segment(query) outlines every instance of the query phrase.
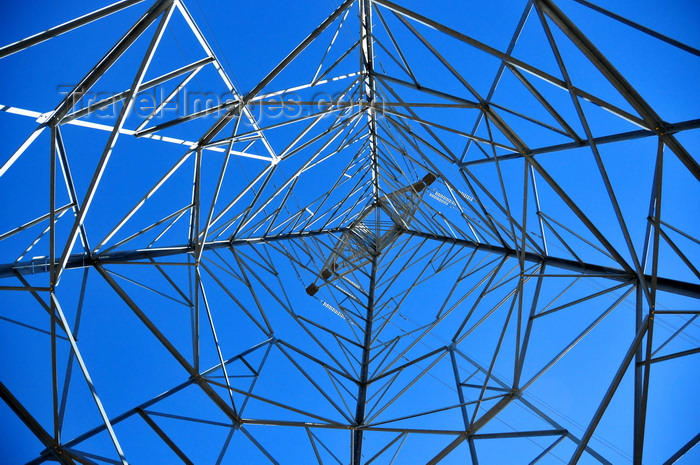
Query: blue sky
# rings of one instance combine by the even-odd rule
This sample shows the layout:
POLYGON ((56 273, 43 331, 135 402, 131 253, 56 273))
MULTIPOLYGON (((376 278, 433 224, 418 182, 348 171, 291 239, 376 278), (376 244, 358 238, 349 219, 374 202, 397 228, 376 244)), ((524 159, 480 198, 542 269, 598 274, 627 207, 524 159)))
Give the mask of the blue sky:
MULTIPOLYGON (((414 113, 388 105, 379 117, 381 194, 387 197, 431 172, 439 173, 410 224, 417 232, 448 237, 444 243, 404 234, 380 257, 375 354, 396 337, 396 344, 371 363, 380 372, 432 353, 398 372, 395 385, 372 384, 368 414, 383 427, 463 429, 457 394, 475 399, 513 384, 515 358, 531 306, 538 312, 565 307, 535 319, 522 379, 534 376, 592 324, 586 336, 483 429, 482 434, 551 429, 536 408, 579 437, 583 433, 635 335, 635 294, 630 284, 551 267, 534 306, 538 270, 530 263, 520 270, 517 258, 450 244, 455 238, 507 249, 519 248, 522 235, 510 232, 526 223, 526 252, 541 254, 546 238, 549 257, 620 269, 612 248, 632 267, 632 255, 605 184, 613 191, 638 261, 643 255, 657 154, 657 136, 598 145, 599 157, 587 146, 537 155, 538 171, 531 174, 504 131, 480 121, 479 107, 445 105, 487 98, 501 60, 412 19, 402 20, 383 5, 374 10, 375 72, 395 79, 376 81, 381 103, 414 102, 414 113), (569 207, 545 173, 582 209, 579 214, 569 207), (457 386, 448 348, 453 340, 457 349, 457 386), (414 419, 397 419, 446 406, 453 408, 414 419), (440 320, 424 338, 410 332, 433 323, 440 320), (399 400, 381 411, 382 402, 400 393, 399 400), (428 40, 454 71, 422 43, 428 40), (425 92, 425 87, 451 95, 452 99, 425 92), (491 362, 495 379, 483 380, 491 362), (413 78, 424 90, 410 87, 413 78)), ((205 250, 199 290, 191 257, 180 254, 129 264, 108 263, 107 253, 187 244, 196 156, 188 151, 220 114, 156 131, 168 141, 120 134, 84 223, 93 250, 99 243, 107 271, 195 370, 206 371, 212 391, 227 403, 229 395, 219 362, 246 353, 226 366, 235 404, 249 420, 344 421, 353 416, 356 385, 317 362, 357 371, 361 350, 337 337, 362 340, 353 312, 364 311, 347 294, 363 295, 346 282, 310 298, 304 288, 318 280, 324 261, 342 235, 205 250), (200 336, 198 357, 191 336, 198 326, 200 336), (273 402, 287 403, 307 413, 282 408, 273 402), (256 397, 243 401, 252 381, 256 397), (211 309, 212 332, 201 288, 211 309)), ((238 135, 228 162, 222 146, 201 152, 201 230, 223 174, 208 241, 236 239, 346 226, 372 201, 371 155, 361 106, 286 125, 270 102, 278 90, 295 102, 343 95, 349 101, 361 96, 361 83, 352 81, 360 63, 359 47, 343 55, 358 39, 357 5, 353 4, 339 29, 340 17, 260 91, 269 105, 250 104, 250 112, 214 138, 238 135), (326 82, 300 89, 337 61, 326 82), (256 120, 266 137, 246 138, 256 120)), ((132 411, 114 430, 130 464, 177 459, 144 418, 130 409, 187 381, 190 376, 95 268, 66 270, 54 292, 71 326, 79 322, 78 345, 109 418, 132 411)), ((149 6, 141 4, 0 60, 0 132, 2 136, 0 195, 4 201, 1 234, 49 212, 50 130, 45 130, 11 167, 5 163, 38 125, 36 113, 50 112, 149 6)), ((350 431, 250 424, 234 432, 226 415, 196 385, 188 385, 143 410, 196 463, 263 463, 264 449, 282 463, 348 461, 350 431)), ((337 6, 332 2, 198 2, 185 3, 240 95, 245 96, 337 6)), ((700 101, 698 57, 569 1, 556 2, 667 124, 695 124, 700 101)), ((548 22, 569 76, 582 97, 576 100, 542 76, 565 80, 534 10, 526 21, 511 57, 539 69, 540 75, 520 71, 579 137, 587 132, 577 114, 578 104, 594 138, 638 130, 644 123, 635 109, 552 22, 548 22)), ((0 290, 0 379, 49 433, 53 433, 51 322, 40 302, 27 291, 0 290)), ((692 387, 698 382, 697 353, 652 364, 644 463, 661 463, 698 433, 700 412, 692 387)), ((697 286, 698 278, 689 263, 700 263, 697 215, 692 215, 700 185, 668 147, 663 154, 661 218, 667 239, 660 239, 658 276, 697 286)), ((485 3, 405 1, 404 6, 501 52, 506 50, 527 1, 501 1, 485 3)), ((572 142, 571 136, 510 68, 505 71, 489 103, 531 150, 572 142)), ((606 2, 602 7, 698 50, 700 9, 690 0, 660 6, 655 2, 606 2)), ((63 123, 61 132, 79 201, 85 196, 110 133, 94 126, 114 123, 121 105, 79 119, 94 128, 63 123)), ((628 369, 589 445, 612 463, 632 463, 633 372, 628 369)), ((56 354, 60 397, 71 371, 61 440, 68 441, 103 422, 66 340, 59 337, 56 354)), ((61 5, 4 5, 0 47, 86 13, 102 4, 84 1, 61 5)), ((364 461, 388 446, 377 461, 426 462, 455 439, 455 434, 408 434, 379 430, 366 434, 364 461)), ((145 82, 207 56, 178 11, 174 13, 144 77, 145 82)), ((654 325, 654 357, 698 348, 697 314, 657 314, 654 325)), ((552 438, 475 439, 481 463, 528 463, 553 442, 552 438)), ((88 96, 98 100, 129 88, 155 28, 153 24, 96 84, 88 96)), ((0 240, 2 264, 49 256, 47 220, 0 240)), ((26 463, 44 448, 4 404, 0 404, 1 443, 13 463, 26 463)), ((187 83, 187 96, 206 95, 218 104, 234 95, 210 63, 187 83)), ((109 436, 104 432, 70 447, 102 463, 119 460, 109 436)), ((656 310, 698 312, 696 298, 658 291, 656 310)), ((182 92, 146 129, 198 109, 182 92)), ((697 127, 674 135, 697 163, 700 132, 697 127)), ((176 86, 174 79, 139 97, 140 108, 159 102, 176 86)), ((541 463, 566 463, 577 445, 566 438, 541 463)), ((55 227, 58 247, 69 243, 73 214, 68 208, 55 227)), ((348 277, 361 287, 369 285, 369 265, 360 265, 348 277)), ((464 440, 443 463, 465 463, 470 451, 464 440)), ((59 169, 56 206, 71 203, 59 169)), ((135 130, 146 117, 137 111, 126 117, 125 128, 135 130)), ((26 274, 31 286, 48 286, 47 273, 26 274)), ((495 405, 499 398, 484 401, 474 418, 495 405)), ((84 251, 79 238, 68 250, 75 255, 84 251)), ((680 464, 699 460, 697 446, 680 464)), ((651 275, 653 258, 648 258, 643 274, 651 275)), ((22 286, 10 276, 0 285, 22 286)), ((599 463, 586 453, 580 463, 599 463)))

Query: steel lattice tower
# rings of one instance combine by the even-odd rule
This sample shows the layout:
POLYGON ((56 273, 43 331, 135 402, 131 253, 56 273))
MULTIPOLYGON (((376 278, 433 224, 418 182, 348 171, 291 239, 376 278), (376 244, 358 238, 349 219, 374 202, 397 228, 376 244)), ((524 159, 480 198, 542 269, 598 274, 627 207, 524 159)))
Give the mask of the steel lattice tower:
POLYGON ((0 127, 3 135, 0 180, 3 209, 0 231, 0 393, 3 463, 123 464, 170 463, 418 463, 501 464, 554 463, 689 463, 698 457, 700 407, 697 399, 700 297, 699 185, 699 49, 627 17, 584 0, 533 0, 417 6, 398 0, 351 0, 279 6, 304 16, 275 27, 262 16, 254 26, 276 38, 274 63, 259 77, 248 69, 273 60, 263 53, 227 61, 255 44, 232 5, 192 0, 123 0, 50 28, 27 23, 25 38, 0 47, 0 127), (657 73, 678 81, 650 83, 657 73))

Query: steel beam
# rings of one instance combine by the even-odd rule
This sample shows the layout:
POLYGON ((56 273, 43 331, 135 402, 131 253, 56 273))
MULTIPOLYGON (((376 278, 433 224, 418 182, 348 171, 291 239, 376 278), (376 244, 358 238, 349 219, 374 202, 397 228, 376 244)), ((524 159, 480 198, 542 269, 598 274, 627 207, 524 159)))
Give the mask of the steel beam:
POLYGON ((42 32, 5 46, 0 49, 0 58, 13 54, 70 31, 90 23, 103 17, 107 16, 138 3, 140 3, 145 0, 123 0, 100 9, 42 32))
POLYGON ((365 421, 365 414, 367 398, 367 389, 370 382, 369 375, 369 369, 373 326, 374 320, 376 279, 377 273, 377 257, 375 254, 372 258, 369 285, 369 294, 367 306, 367 312, 365 316, 364 339, 362 353, 355 418, 355 428, 353 432, 351 465, 360 465, 362 462, 362 449, 364 430, 358 427, 363 426, 365 421))
POLYGON ((27 410, 24 406, 9 390, 1 381, 0 383, 0 396, 10 408, 30 430, 44 445, 47 449, 47 454, 57 461, 65 465, 76 465, 72 458, 62 450, 62 446, 49 434, 27 410))
MULTIPOLYGON (((617 142, 639 139, 649 137, 658 137, 657 133, 653 131, 645 129, 630 131, 597 137, 579 142, 573 142, 542 147, 532 149, 525 154, 515 153, 504 154, 498 156, 498 161, 502 161, 523 158, 524 155, 535 155, 558 152, 587 147, 591 144, 599 145, 617 142)), ((700 119, 695 119, 666 125, 666 134, 673 134, 687 130, 697 129, 700 128, 700 119)), ((487 163, 493 163, 497 159, 493 157, 473 160, 461 163, 457 166, 466 167, 487 163)))
MULTIPOLYGON (((542 255, 527 251, 523 254, 526 262, 543 263, 549 266, 577 272, 585 275, 590 274, 622 282, 638 279, 636 273, 615 268, 546 255, 542 255)), ((456 244, 474 249, 495 253, 517 258, 523 252, 501 246, 475 242, 470 240, 437 235, 429 233, 411 230, 407 230, 406 233, 416 236, 456 244)), ((672 279, 659 277, 657 283, 657 288, 664 291, 695 298, 700 298, 700 285, 672 279)), ((651 282, 651 275, 644 275, 646 281, 651 282)))

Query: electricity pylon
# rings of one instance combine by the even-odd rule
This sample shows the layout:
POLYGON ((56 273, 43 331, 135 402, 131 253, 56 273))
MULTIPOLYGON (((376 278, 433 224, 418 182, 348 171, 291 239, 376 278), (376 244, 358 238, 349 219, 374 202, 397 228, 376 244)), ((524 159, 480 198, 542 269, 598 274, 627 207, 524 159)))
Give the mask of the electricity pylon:
POLYGON ((65 62, 40 80, 55 87, 73 81, 67 92, 29 98, 27 93, 3 90, 0 108, 5 137, 0 177, 4 207, 0 234, 3 356, 0 382, 6 461, 21 463, 448 463, 672 463, 698 455, 698 300, 700 293, 698 218, 690 211, 699 191, 698 109, 664 90, 681 89, 689 102, 698 96, 692 81, 700 50, 587 1, 511 0, 507 8, 425 5, 425 12, 388 0, 344 0, 295 46, 263 76, 244 91, 229 74, 245 75, 245 59, 229 65, 222 55, 250 45, 230 31, 242 20, 217 12, 231 7, 211 4, 193 15, 189 0, 124 0, 0 48, 0 66, 15 86, 37 86, 25 64, 60 56, 65 62), (641 77, 667 71, 679 82, 651 86, 641 77), (649 54, 621 53, 629 36, 649 54), (211 20, 224 47, 215 53, 211 20), (606 35, 586 31, 590 24, 603 25, 606 35), (663 67, 650 57, 655 53, 670 60, 663 67))

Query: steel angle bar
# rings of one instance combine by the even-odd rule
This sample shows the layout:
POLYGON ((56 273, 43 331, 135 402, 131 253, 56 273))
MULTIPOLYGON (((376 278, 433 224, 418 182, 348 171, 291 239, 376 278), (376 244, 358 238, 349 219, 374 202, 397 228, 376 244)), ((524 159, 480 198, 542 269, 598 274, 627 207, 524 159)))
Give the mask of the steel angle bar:
MULTIPOLYGON (((327 75, 346 58, 357 48, 359 47, 362 41, 362 38, 360 38, 349 48, 330 66, 319 76, 314 76, 311 85, 318 85, 317 83, 320 81, 324 81, 327 75)), ((320 63, 317 73, 322 68, 320 63)), ((346 12, 346 16, 349 11, 349 9, 346 12)))
POLYGON ((576 140, 576 138, 572 134, 568 132, 541 121, 533 117, 528 116, 523 113, 513 110, 505 106, 501 105, 492 102, 488 105, 494 108, 505 112, 539 126, 543 128, 559 134, 570 138, 576 140))
MULTIPOLYGON (((51 213, 47 213, 9 231, 0 235, 0 241, 1 241, 31 227, 41 223, 47 220, 51 215, 51 213)), ((74 207, 72 203, 69 203, 65 205, 54 209, 55 215, 59 215, 65 211, 74 207)))
POLYGON ((231 141, 228 146, 225 158, 220 171, 214 194, 212 199, 207 217, 205 221, 205 226, 203 231, 197 235, 197 240, 195 256, 196 261, 199 262, 201 258, 203 250, 203 245, 206 241, 210 227, 211 227, 214 211, 223 182, 225 173, 229 163, 233 141, 231 141))
MULTIPOLYGON (((348 429, 345 424, 331 420, 304 410, 293 407, 282 402, 280 402, 242 390, 232 387, 228 388, 226 384, 208 378, 201 381, 204 383, 214 385, 225 389, 229 389, 232 393, 238 394, 244 397, 257 400, 277 407, 321 421, 328 425, 342 425, 344 429, 348 429)), ((242 419, 238 424, 242 425, 253 423, 248 419, 242 419)))
MULTIPOLYGON (((585 274, 590 273, 598 275, 606 275, 611 279, 624 282, 636 279, 636 273, 610 267, 587 263, 580 263, 576 261, 552 256, 545 256, 525 251, 525 260, 533 262, 543 262, 550 266, 578 272, 585 274)), ((476 243, 468 240, 436 235, 407 229, 407 233, 417 236, 429 238, 449 243, 453 243, 474 249, 479 249, 515 257, 518 252, 514 249, 483 243, 476 243)), ((669 292, 690 297, 700 297, 700 285, 667 278, 659 277, 657 281, 657 288, 669 292)), ((651 275, 645 275, 646 279, 651 281, 651 275)))
POLYGON ((655 363, 661 362, 677 358, 695 354, 700 353, 700 348, 690 349, 670 354, 649 359, 642 361, 637 364, 641 365, 649 365, 655 363))
POLYGON ((540 454, 531 461, 529 465, 534 465, 547 455, 567 437, 568 436, 564 435, 555 440, 555 441, 542 451, 542 453, 540 454))
POLYGON ((574 0, 576 2, 604 15, 651 36, 683 50, 696 56, 700 56, 700 51, 681 42, 673 39, 623 17, 601 7, 593 4, 585 0, 574 0))
POLYGON ((16 161, 39 136, 46 129, 47 125, 46 124, 42 124, 36 128, 30 135, 10 157, 0 168, 0 179, 9 170, 16 161))
POLYGON ((112 275, 130 283, 140 287, 145 290, 161 296, 184 306, 188 307, 191 305, 186 301, 178 300, 177 298, 168 294, 164 292, 159 291, 143 283, 133 279, 127 277, 123 275, 113 271, 107 271, 112 275))
MULTIPOLYGON (((468 438, 465 432, 459 435, 449 444, 430 460, 425 465, 435 465, 440 462, 463 442, 468 438)), ((478 465, 478 460, 474 461, 474 457, 472 454, 472 461, 473 465, 478 465)))
POLYGON ((542 288, 543 277, 546 269, 546 264, 539 265, 539 274, 537 277, 537 284, 535 284, 535 291, 532 297, 532 303, 530 307, 529 316, 525 328, 525 332, 522 339, 522 346, 520 342, 520 332, 518 332, 518 337, 516 343, 515 361, 513 369, 513 386, 517 388, 520 384, 520 379, 522 376, 528 349, 530 344, 530 338, 532 334, 532 328, 534 321, 533 316, 537 310, 537 305, 539 301, 542 288))
POLYGON ((0 48, 0 58, 13 54, 70 31, 85 25, 138 3, 140 3, 144 0, 122 0, 72 20, 16 42, 0 48))
POLYGON ((190 204, 191 204, 188 233, 188 243, 195 247, 195 252, 198 248, 198 241, 200 226, 200 210, 201 206, 200 202, 201 198, 201 176, 202 154, 202 148, 196 148, 194 161, 192 187, 190 204))
POLYGON ((314 326, 315 327, 322 331, 328 332, 330 334, 335 338, 341 339, 345 342, 354 346, 358 348, 362 348, 361 344, 346 337, 318 323, 301 315, 296 315, 297 319, 314 326))
POLYGON ((664 314, 670 314, 681 315, 685 314, 696 315, 700 314, 700 310, 654 310, 655 315, 664 314))
POLYGON ((152 81, 150 81, 140 88, 144 91, 148 85, 158 85, 161 83, 180 75, 180 73, 188 73, 186 77, 166 96, 161 101, 145 119, 136 127, 135 132, 141 131, 158 113, 162 113, 167 104, 181 92, 185 87, 203 68, 207 64, 214 60, 211 58, 205 58, 191 65, 186 66, 159 79, 152 81))
MULTIPOLYGON (((367 397, 367 390, 370 383, 369 372, 369 362, 371 354, 371 343, 372 329, 374 321, 375 302, 374 301, 375 295, 377 264, 377 257, 372 255, 369 283, 369 290, 366 309, 365 326, 363 332, 363 340, 362 359, 360 365, 360 376, 357 382, 358 388, 356 408, 354 422, 354 426, 360 426, 365 424, 365 413, 367 397)), ((354 465, 360 465, 362 459, 363 431, 356 428, 352 434, 352 450, 351 463, 354 465)), ((364 21, 369 20, 365 17, 364 21)), ((367 3, 366 7, 370 7, 367 3)))
POLYGON ((534 197, 536 209, 536 213, 538 218, 538 222, 540 230, 542 242, 542 247, 541 249, 545 255, 549 255, 548 246, 545 233, 543 220, 540 215, 541 211, 542 211, 540 201, 539 192, 537 186, 534 168, 528 163, 528 167, 531 180, 532 184, 532 192, 534 197))
POLYGON ((312 446, 315 455, 319 465, 324 465, 320 456, 318 447, 316 445, 316 441, 320 444, 323 449, 327 451, 339 465, 342 465, 343 463, 333 452, 329 447, 325 444, 315 435, 311 431, 309 427, 305 428, 309 441, 312 446))
MULTIPOLYGON (((524 8, 517 25, 512 35, 508 46, 505 53, 509 56, 512 55, 513 50, 517 43, 530 13, 533 4, 533 0, 528 0, 528 2, 524 8)), ((506 62, 502 61, 500 62, 498 70, 495 75, 485 101, 490 103, 503 75, 506 67, 506 62)), ((475 134, 485 114, 482 111, 478 116, 471 132, 475 134)), ((463 160, 471 145, 472 141, 471 140, 466 143, 463 153, 462 160, 463 160)))
MULTIPOLYGON (((243 104, 238 100, 232 100, 207 108, 166 121, 150 127, 138 129, 133 132, 136 138, 150 136, 165 129, 198 119, 208 117, 212 115, 216 115, 222 111, 237 111, 243 104)), ((192 146, 211 147, 212 143, 202 144, 193 143, 192 146)))
POLYGON ((372 378, 368 380, 369 384, 373 383, 391 375, 399 373, 405 369, 420 362, 443 352, 448 349, 445 347, 440 347, 417 357, 413 358, 400 366, 387 371, 389 367, 393 366, 393 363, 391 363, 379 373, 373 374, 372 378))
MULTIPOLYGON (((166 222, 173 220, 173 222, 177 222, 182 215, 192 208, 192 205, 187 205, 160 219, 146 227, 122 240, 102 251, 100 253, 107 256, 110 252, 128 242, 157 227, 166 222)), ((150 248, 151 244, 157 242, 157 238, 146 248, 150 248)), ((168 226, 164 229, 167 230, 168 226)))
MULTIPOLYGON (((477 416, 482 403, 485 400, 484 395, 486 392, 486 387, 493 375, 493 371, 501 349, 511 318, 514 308, 515 308, 516 298, 520 296, 521 286, 517 286, 506 298, 511 299, 511 304, 505 319, 498 341, 494 350, 488 370, 485 374, 485 378, 480 390, 478 400, 474 408, 470 424, 474 425, 478 425, 477 416)), ((474 327, 478 326, 483 321, 490 316, 490 311, 484 318, 484 320, 480 320, 474 327)), ((501 304, 500 303, 493 308, 495 309, 499 308, 501 304)))
MULTIPOLYGON (((614 261, 614 257, 604 250, 572 229, 559 222, 541 210, 539 214, 553 233, 556 233, 556 231, 549 222, 553 223, 596 250, 614 261)), ((572 251, 567 242, 563 239, 561 235, 557 234, 557 237, 568 250, 572 251)), ((573 253, 571 254, 578 259, 577 254, 573 253)))
POLYGON ((360 72, 352 72, 346 74, 322 80, 315 83, 309 83, 259 94, 250 100, 250 104, 255 104, 268 98, 281 96, 303 90, 334 82, 342 81, 348 79, 354 78, 352 83, 356 83, 360 81, 360 72))
POLYGON ((29 412, 24 406, 9 390, 1 381, 0 384, 0 396, 7 405, 37 438, 46 448, 45 454, 50 455, 51 458, 65 465, 75 465, 74 461, 69 454, 65 454, 62 449, 64 447, 56 441, 40 424, 29 412))
POLYGON ((697 244, 700 245, 700 240, 684 232, 679 229, 660 219, 659 220, 659 225, 662 225, 672 230, 688 239, 697 244))
POLYGON ((658 227, 658 231, 660 235, 667 243, 683 262, 693 273, 696 277, 700 278, 700 272, 693 264, 690 260, 680 249, 670 237, 664 232, 663 228, 658 227))
MULTIPOLYGON (((384 420, 380 422, 375 422, 371 423, 370 428, 375 428, 381 425, 405 420, 415 418, 426 415, 443 412, 449 410, 460 408, 465 408, 466 406, 475 404, 478 401, 471 401, 467 402, 461 402, 461 403, 435 409, 414 414, 390 419, 391 420, 384 420)), ((502 395, 492 396, 483 400, 492 400, 503 397, 502 395)), ((465 432, 466 430, 469 428, 465 428, 465 432)))
MULTIPOLYGON (((23 322, 2 316, 0 316, 0 320, 1 320, 29 329, 48 335, 51 335, 51 332, 45 330, 38 327, 23 323, 23 322)), ((5 287, 0 287, 0 290, 28 290, 27 288, 18 286, 16 289, 9 289, 5 287)), ((40 289, 35 288, 31 290, 38 291, 50 291, 50 288, 46 288, 40 289)), ((68 341, 66 337, 59 335, 55 335, 56 338, 61 339, 68 341)))
MULTIPOLYGON (((52 133, 56 145, 55 149, 59 160, 67 191, 73 207, 72 208, 76 216, 80 210, 80 206, 76 189, 70 168, 68 159, 60 128, 60 126, 56 126, 52 129, 52 133)), ((90 253, 90 248, 87 233, 84 225, 81 225, 80 230, 80 235, 82 243, 86 253, 90 253)), ((55 182, 55 177, 52 176, 52 182, 55 182)))
POLYGON ((552 430, 545 430, 523 431, 515 432, 493 433, 483 433, 475 434, 471 436, 474 439, 493 439, 516 438, 531 437, 554 436, 561 436, 567 434, 567 430, 557 429, 552 430))
MULTIPOLYGON (((353 375, 345 368, 344 364, 340 363, 335 355, 323 344, 320 341, 306 326, 298 322, 299 315, 294 315, 295 320, 314 341, 321 350, 332 360, 336 367, 332 367, 328 364, 316 359, 310 359, 320 364, 326 370, 330 370, 337 374, 343 373, 344 377, 354 380, 353 375)), ((285 343, 288 346, 304 357, 309 358, 309 356, 302 350, 285 343)), ((280 350, 292 361, 292 357, 280 346, 280 350)), ((355 342, 343 337, 342 339, 356 346, 360 345, 355 342)), ((333 334, 336 339, 340 337, 340 336, 334 333, 333 334)), ((296 362, 292 362, 296 365, 296 362)))
MULTIPOLYGON (((658 137, 657 133, 651 130, 645 129, 630 131, 603 136, 594 137, 590 140, 597 145, 633 140, 649 137, 658 137)), ((554 145, 531 149, 527 155, 531 156, 548 153, 552 153, 581 148, 588 147, 589 141, 584 139, 582 143, 574 142, 554 145)), ((666 134, 674 134, 678 132, 700 128, 700 119, 695 119, 666 125, 666 134)), ((462 162, 458 166, 464 167, 493 162, 491 158, 485 159, 478 159, 462 162)), ((523 154, 516 153, 499 155, 500 161, 522 158, 523 154)))
POLYGON ((312 85, 319 80, 318 76, 329 53, 335 43, 344 24, 346 20, 349 15, 350 11, 348 8, 340 21, 332 37, 320 61, 317 69, 311 82, 312 85))
POLYGON ((168 446, 180 459, 184 463, 188 465, 193 465, 193 463, 187 456, 173 441, 157 424, 145 411, 139 409, 138 413, 148 425, 168 446))
POLYGON ((71 331, 69 330, 70 326, 53 291, 50 295, 52 303, 52 308, 55 308, 57 314, 64 328, 67 329, 66 334, 70 343, 72 351, 84 377, 92 396, 101 417, 109 434, 110 438, 121 461, 125 465, 128 463, 125 458, 124 453, 114 431, 111 423, 105 411, 84 361, 78 348, 77 343, 71 331))
MULTIPOLYGON (((545 226, 564 247, 571 256, 575 258, 578 263, 583 263, 583 260, 579 257, 568 243, 562 236, 550 223, 547 216, 543 212, 539 211, 538 214, 538 218, 540 222, 542 232, 546 231, 545 230, 545 226)), ((600 251, 606 255, 608 255, 607 253, 601 250, 596 246, 590 243, 590 241, 585 240, 583 241, 593 246, 596 250, 600 251)), ((562 227, 567 231, 571 232, 570 228, 562 227)), ((577 237, 581 239, 581 237, 576 234, 573 234, 577 237)), ((562 226, 554 221, 557 225, 562 226)))
POLYGON ((683 446, 666 461, 665 461, 663 465, 671 465, 676 463, 680 459, 696 445, 700 442, 700 433, 699 433, 687 443, 683 446))
MULTIPOLYGON (((56 142, 57 133, 55 128, 51 128, 51 133, 50 166, 49 181, 49 282, 50 287, 54 288, 56 284, 56 205, 56 142)), ((51 326, 52 370, 53 392, 55 401, 57 387, 56 386, 56 364, 55 327, 53 319, 54 311, 53 304, 51 311, 52 317, 51 326)), ((58 439, 58 431, 55 431, 55 435, 58 439)), ((54 414, 55 412, 56 403, 54 401, 54 414)), ((55 420, 54 424, 58 423, 55 420)))
POLYGON ((391 461, 389 465, 393 465, 393 464, 405 441, 408 436, 408 433, 401 432, 393 439, 374 455, 370 459, 365 462, 365 465, 369 465, 385 453, 390 450, 391 447, 399 441, 400 441, 391 461))
POLYGON ((233 412, 237 414, 237 411, 232 392, 230 389, 230 382, 218 337, 209 303, 201 277, 199 266, 195 266, 195 281, 199 288, 199 289, 207 316, 213 340, 217 353, 220 362, 220 366, 224 376, 225 383, 229 388, 228 392, 233 412))
MULTIPOLYGON (((389 114, 404 119, 417 122, 424 126, 429 126, 459 135, 471 140, 474 140, 486 143, 490 145, 498 147, 511 152, 516 152, 517 150, 509 146, 499 143, 493 142, 492 140, 483 138, 470 133, 449 127, 441 124, 428 121, 419 117, 414 114, 408 115, 386 108, 383 109, 385 114, 389 114)), ((406 108, 412 113, 411 106, 412 105, 406 104, 406 108)))
MULTIPOLYGON (((492 154, 495 161, 495 165, 504 205, 501 206, 486 188, 484 190, 489 196, 501 209, 506 216, 510 227, 510 231, 515 247, 517 247, 517 236, 513 224, 518 222, 513 217, 511 210, 509 201, 503 178, 503 174, 500 167, 500 164, 496 155, 496 150, 493 142, 494 138, 491 128, 490 118, 488 114, 484 119, 484 120, 491 143, 489 144, 492 150, 492 154)), ((474 180, 483 189, 483 187, 476 177, 472 176, 474 180)), ((524 197, 524 206, 526 206, 527 194, 524 197)), ((526 217, 525 213, 526 211, 524 208, 523 212, 523 216, 526 217)), ((527 190, 527 182, 524 182, 525 188, 527 190)), ((469 174, 472 175, 468 170, 464 170, 469 174)), ((525 227, 525 224, 523 224, 523 231, 525 227)), ((524 180, 528 180, 526 176, 524 180)))
MULTIPOLYGON (((378 39, 374 35, 374 41, 395 64, 399 66, 405 73, 411 75, 412 73, 406 68, 404 63, 400 62, 392 52, 378 39)), ((413 76, 410 77, 416 82, 413 76)), ((374 12, 378 11, 375 7, 374 12)))
MULTIPOLYGON (((184 82, 188 81, 206 65, 212 62, 213 58, 207 57, 160 76, 145 82, 140 86, 139 91, 140 92, 156 87, 170 80, 187 73, 191 73, 184 82)), ((61 124, 65 124, 69 122, 87 115, 124 99, 127 95, 130 89, 124 91, 75 111, 68 114, 61 120, 61 124)), ((170 94, 151 115, 141 124, 144 125, 157 113, 164 104, 172 98, 170 94)), ((143 128, 140 126, 135 129, 137 133, 143 128)), ((182 83, 176 89, 180 88, 182 83)))
POLYGON ((653 357, 664 348, 668 344, 685 331, 689 326, 694 324, 695 320, 700 316, 700 310, 696 311, 691 310, 685 311, 664 311, 654 310, 655 315, 664 314, 675 314, 679 315, 684 314, 688 314, 693 315, 670 336, 654 350, 649 354, 653 357))
POLYGON ((649 317, 647 316, 642 323, 637 334, 632 342, 608 388, 596 411, 593 416, 572 457, 569 463, 576 464, 580 460, 597 426, 606 410, 626 372, 627 368, 637 352, 637 348, 641 343, 642 339, 649 329, 650 325, 649 317))
MULTIPOLYGON (((567 308, 608 293, 613 292, 624 287, 629 285, 631 281, 629 282, 624 282, 603 290, 574 300, 558 306, 554 308, 545 310, 535 314, 531 317, 533 320, 541 317, 555 312, 567 308)), ((536 276, 552 277, 552 275, 533 275, 536 276)), ((606 275, 600 275, 603 277, 606 275)))
POLYGON ((567 135, 579 144, 584 144, 585 142, 573 129, 548 101, 530 82, 518 69, 510 66, 508 68, 512 74, 516 77, 535 98, 560 125, 564 130, 567 135))
POLYGON ((75 461, 83 465, 100 465, 95 460, 106 463, 110 464, 119 465, 121 462, 96 454, 94 454, 72 448, 64 448, 65 451, 70 453, 75 461))

